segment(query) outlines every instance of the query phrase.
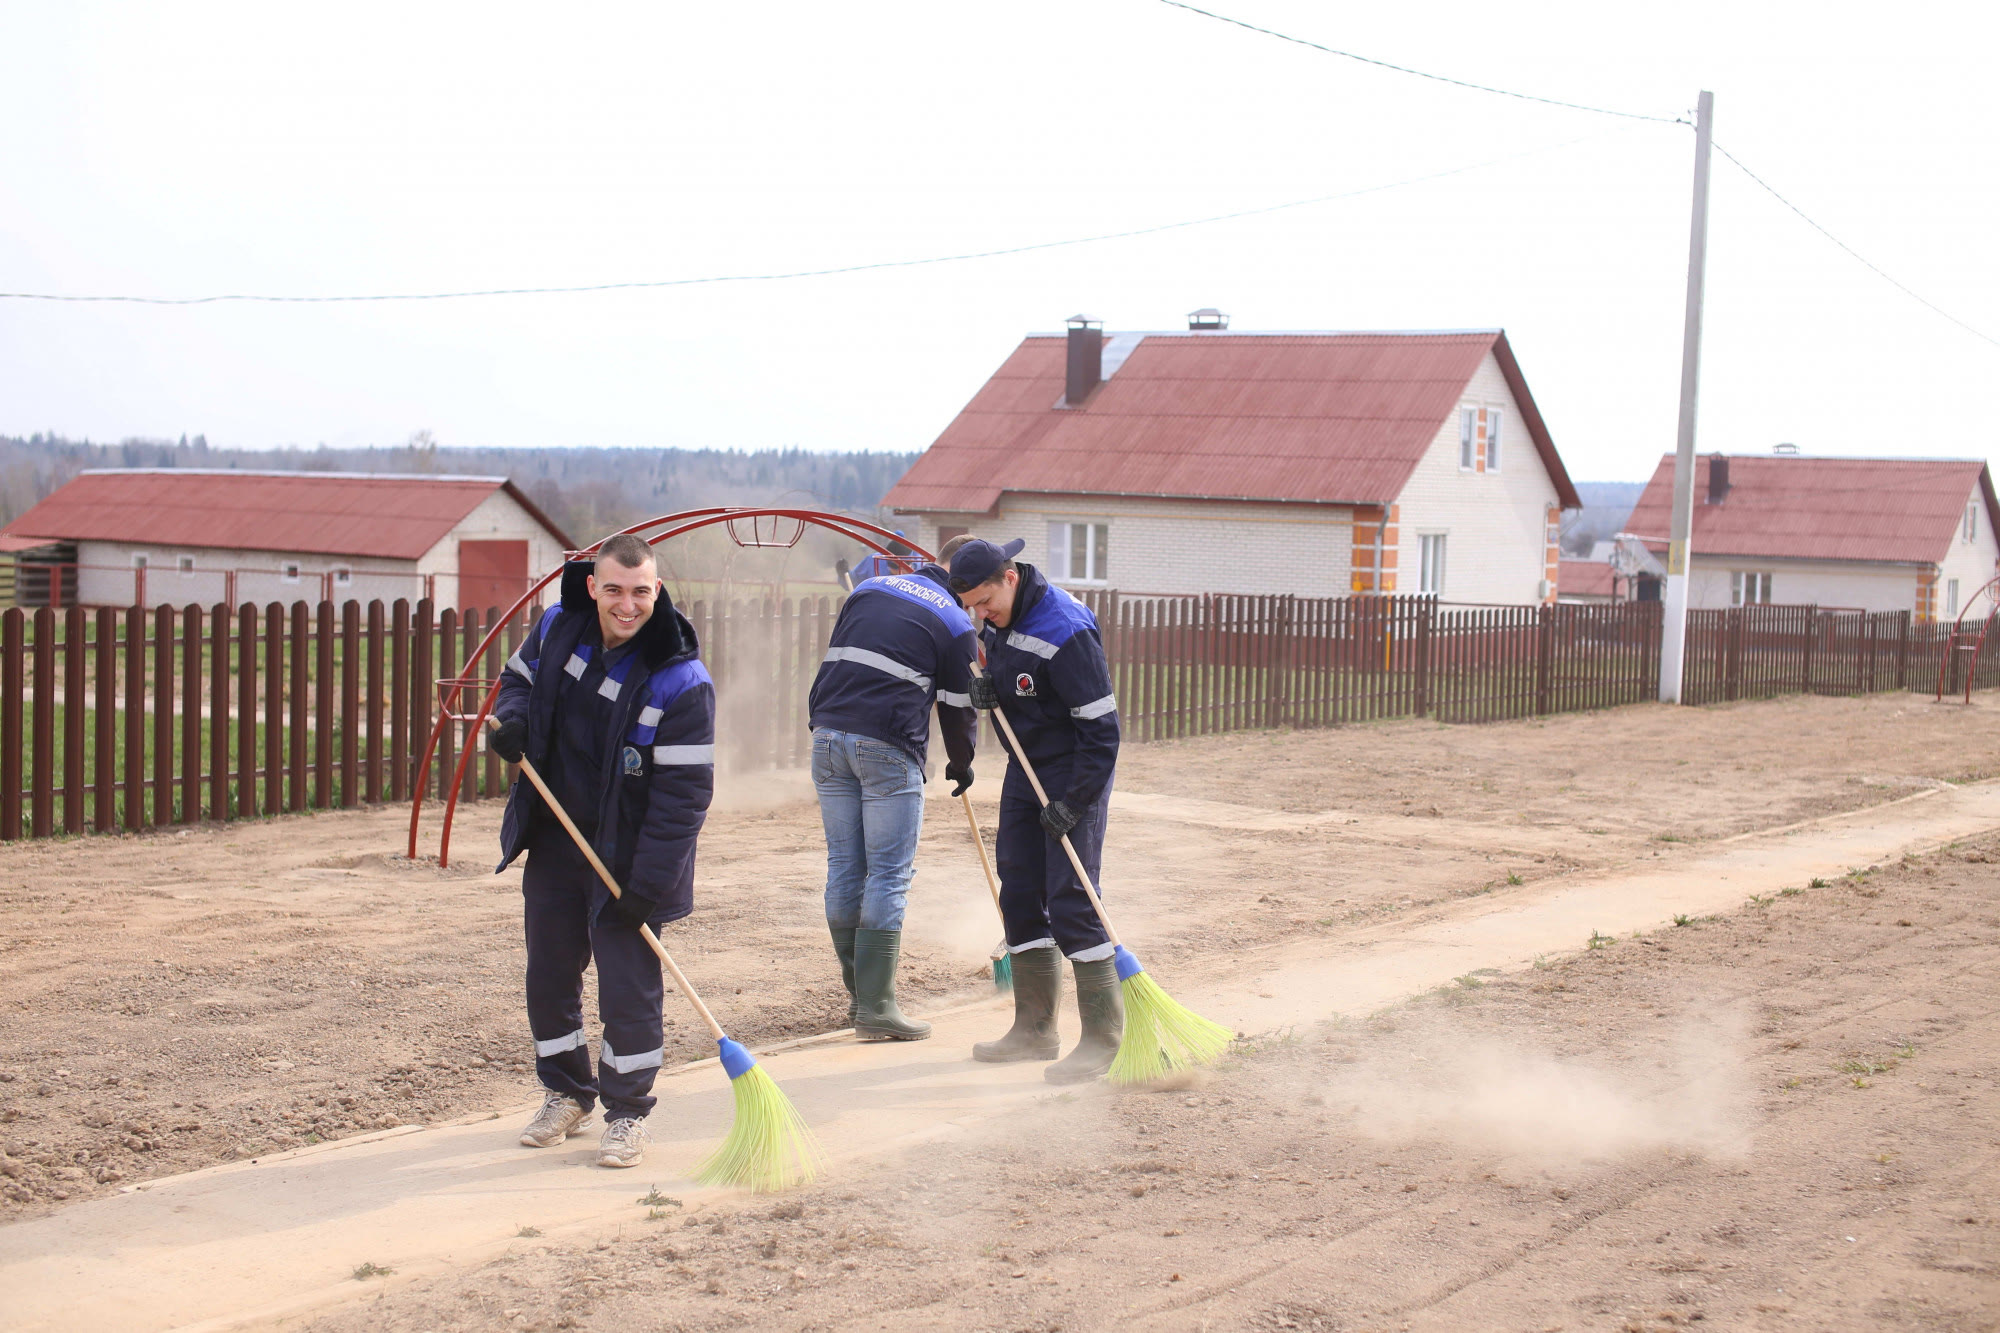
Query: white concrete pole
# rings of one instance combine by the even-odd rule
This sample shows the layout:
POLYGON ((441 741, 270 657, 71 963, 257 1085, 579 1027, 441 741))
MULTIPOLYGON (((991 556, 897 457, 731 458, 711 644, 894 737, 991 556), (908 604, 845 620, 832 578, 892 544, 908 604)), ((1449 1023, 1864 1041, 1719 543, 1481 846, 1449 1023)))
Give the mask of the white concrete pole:
POLYGON ((1689 593, 1690 549, 1695 473, 1695 433, 1705 270, 1710 154, 1714 94, 1703 90, 1698 99, 1691 231, 1670 542, 1664 598, 1664 616, 1659 682, 1660 700, 1671 704, 1680 702, 1684 665, 1689 593))

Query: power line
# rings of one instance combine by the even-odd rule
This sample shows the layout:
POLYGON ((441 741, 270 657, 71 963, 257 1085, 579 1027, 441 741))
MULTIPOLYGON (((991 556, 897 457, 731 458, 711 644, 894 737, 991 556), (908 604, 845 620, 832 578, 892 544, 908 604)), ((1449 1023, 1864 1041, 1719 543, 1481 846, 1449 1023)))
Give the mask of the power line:
POLYGON ((1713 148, 1758 186, 1845 253, 1903 293, 1955 325, 1994 346, 2000 346, 2000 340, 1967 323, 1914 290, 1879 267, 1807 214, 1732 154, 1719 142, 1712 142, 1713 148))
POLYGON ((750 282, 770 282, 936 265, 1007 256, 1138 237, 1269 214, 1403 188, 1476 171, 1573 146, 1595 136, 1584 136, 1535 149, 1402 180, 1299 200, 1120 231, 964 253, 783 272, 626 281, 585 285, 502 288, 420 293, 325 295, 283 295, 243 293, 171 298, 128 295, 76 295, 52 293, 0 292, 0 299, 77 303, 116 303, 167 306, 187 306, 224 303, 303 304, 429 301, 512 296, 580 294, 750 282))
POLYGON ((1403 66, 1291 35, 1197 7, 1182 0, 1159 0, 1164 4, 1244 29, 1376 67, 1458 87, 1556 107, 1627 119, 1669 124, 1690 124, 1686 118, 1639 113, 1578 103, 1500 88, 1403 66))

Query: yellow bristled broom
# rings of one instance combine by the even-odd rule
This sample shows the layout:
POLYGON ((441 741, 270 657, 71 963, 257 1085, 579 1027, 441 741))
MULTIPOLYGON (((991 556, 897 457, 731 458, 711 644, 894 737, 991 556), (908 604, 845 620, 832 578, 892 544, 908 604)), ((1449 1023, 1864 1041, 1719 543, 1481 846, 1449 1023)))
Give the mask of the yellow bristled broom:
MULTIPOLYGON (((743 1046, 729 1038, 649 925, 640 924, 639 931, 717 1041, 721 1065, 730 1077, 736 1111, 729 1133, 717 1149, 697 1166, 694 1178, 704 1184, 747 1187, 758 1192, 782 1190, 814 1179, 823 1154, 814 1134, 776 1083, 743 1046)), ((615 898, 624 896, 620 887, 525 755, 519 766, 615 898)), ((489 717, 488 726, 497 730, 498 720, 489 717)))
MULTIPOLYGON (((987 854, 968 792, 960 794, 974 844, 997 911, 1000 911, 999 886, 990 860, 987 854)), ((993 980, 997 990, 1005 992, 1012 989, 1011 960, 1004 934, 1004 913, 1002 913, 1003 936, 990 957, 993 980)))
MULTIPOLYGON (((1191 1011, 1168 995, 1145 971, 1138 959, 1123 945, 1106 912, 1100 894, 1067 835, 1059 840, 1088 896, 1112 946, 1126 1006, 1126 1031, 1107 1076, 1114 1083, 1129 1085, 1150 1082, 1177 1070, 1212 1062, 1224 1052, 1232 1039, 1230 1030, 1191 1011)), ((1002 709, 990 710, 1044 809, 1051 802, 1002 709)), ((983 674, 980 663, 973 664, 974 674, 983 674)))

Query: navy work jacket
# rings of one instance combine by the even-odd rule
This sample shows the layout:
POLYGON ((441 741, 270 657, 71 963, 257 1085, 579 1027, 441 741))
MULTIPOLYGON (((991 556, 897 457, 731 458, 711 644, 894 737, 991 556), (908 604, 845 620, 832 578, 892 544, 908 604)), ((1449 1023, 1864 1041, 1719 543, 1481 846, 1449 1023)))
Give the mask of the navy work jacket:
MULTIPOLYGON (((700 660, 693 626, 665 596, 608 673, 592 672, 597 611, 585 582, 594 562, 573 560, 564 568, 560 603, 546 612, 504 667, 494 716, 527 723, 525 756, 548 781, 555 767, 558 696, 588 674, 611 704, 605 716, 597 791, 591 797, 594 816, 593 849, 626 892, 653 902, 652 922, 672 921, 691 913, 696 840, 712 800, 715 751, 713 683, 700 660)), ((501 828, 501 870, 525 849, 534 820, 554 820, 524 775, 513 786, 501 828)), ((611 899, 600 882, 592 885, 593 918, 611 899)), ((591 818, 577 818, 578 825, 592 830, 591 818)))
POLYGON ((1097 622, 1090 610, 1028 563, 1018 563, 1019 583, 1010 624, 1004 629, 988 624, 981 630, 988 654, 987 664, 1004 710, 1026 757, 1041 775, 1058 760, 1068 760, 1068 787, 1048 794, 1081 812, 1095 802, 1113 776, 1120 740, 1116 702, 1097 622))
POLYGON ((972 620, 947 585, 948 574, 936 564, 926 564, 915 573, 870 578, 858 584, 841 608, 809 697, 809 726, 863 735, 901 748, 920 765, 926 763, 932 705, 935 701, 947 758, 955 765, 971 764, 976 724, 967 691, 977 646, 972 620))

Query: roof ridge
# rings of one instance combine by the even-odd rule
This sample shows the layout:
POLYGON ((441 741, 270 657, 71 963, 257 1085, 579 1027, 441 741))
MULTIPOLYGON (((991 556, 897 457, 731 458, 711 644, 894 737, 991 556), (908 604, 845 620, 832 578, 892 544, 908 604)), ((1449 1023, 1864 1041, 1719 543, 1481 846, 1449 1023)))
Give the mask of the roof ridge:
POLYGON ((143 467, 139 468, 91 468, 80 471, 79 476, 104 475, 122 476, 145 475, 229 476, 279 478, 320 478, 354 480, 381 480, 505 484, 511 478, 494 475, 348 471, 316 469, 267 469, 143 467))

